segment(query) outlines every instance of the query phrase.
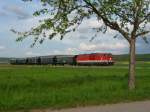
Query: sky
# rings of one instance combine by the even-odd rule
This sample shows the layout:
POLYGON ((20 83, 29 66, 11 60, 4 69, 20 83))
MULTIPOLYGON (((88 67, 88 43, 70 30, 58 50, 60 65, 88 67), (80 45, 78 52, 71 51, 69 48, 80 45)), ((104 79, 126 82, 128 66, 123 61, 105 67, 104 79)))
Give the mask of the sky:
MULTIPOLYGON (((63 40, 56 38, 52 40, 47 40, 42 44, 37 44, 32 48, 29 46, 33 43, 33 39, 34 38, 30 37, 21 42, 16 42, 17 35, 11 32, 10 29, 15 29, 18 31, 27 31, 34 26, 38 25, 38 21, 46 17, 35 17, 32 15, 34 11, 38 10, 42 7, 38 0, 34 0, 34 2, 28 2, 26 3, 21 0, 0 0, 0 57, 22 57, 39 56, 43 55, 64 54, 79 54, 90 53, 103 52, 115 54, 127 54, 129 51, 129 47, 128 43, 124 38, 120 36, 119 38, 113 38, 117 33, 118 32, 108 29, 108 30, 106 34, 100 33, 98 35, 91 43, 90 40, 95 33, 96 32, 90 29, 95 28, 101 26, 102 22, 98 22, 93 16, 91 19, 85 20, 83 22, 76 32, 71 33, 66 35, 63 40)), ((142 39, 138 39, 136 45, 137 48, 136 51, 139 55, 140 54, 150 53, 150 44, 146 44, 142 39)), ((148 41, 150 42, 150 36, 148 36, 148 41)))

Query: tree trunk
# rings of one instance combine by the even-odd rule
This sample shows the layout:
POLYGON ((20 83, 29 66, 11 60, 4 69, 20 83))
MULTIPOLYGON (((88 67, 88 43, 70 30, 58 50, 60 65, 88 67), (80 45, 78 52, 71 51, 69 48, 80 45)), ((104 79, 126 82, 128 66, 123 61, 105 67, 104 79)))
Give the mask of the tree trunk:
POLYGON ((135 87, 135 63, 136 65, 135 52, 136 52, 135 49, 135 43, 136 39, 132 38, 131 37, 130 46, 130 56, 129 69, 129 75, 128 84, 129 90, 133 90, 135 87))

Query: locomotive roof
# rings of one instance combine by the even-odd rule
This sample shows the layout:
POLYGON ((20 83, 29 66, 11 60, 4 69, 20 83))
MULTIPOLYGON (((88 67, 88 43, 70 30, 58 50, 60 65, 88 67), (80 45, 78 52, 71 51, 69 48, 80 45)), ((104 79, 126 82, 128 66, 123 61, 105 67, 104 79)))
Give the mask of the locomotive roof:
POLYGON ((110 53, 90 53, 88 54, 78 54, 81 55, 113 55, 110 53))

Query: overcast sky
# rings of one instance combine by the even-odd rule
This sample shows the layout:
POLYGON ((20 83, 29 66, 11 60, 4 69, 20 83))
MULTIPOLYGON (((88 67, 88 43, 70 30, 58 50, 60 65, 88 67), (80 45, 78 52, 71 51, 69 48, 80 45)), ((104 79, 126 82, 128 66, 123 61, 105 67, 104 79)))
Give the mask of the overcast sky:
MULTIPOLYGON (((99 33, 97 37, 91 42, 89 41, 94 34, 95 34, 93 30, 90 30, 94 27, 98 27, 103 23, 97 21, 94 17, 88 20, 84 20, 84 21, 76 32, 66 35, 64 39, 63 40, 59 40, 59 38, 58 38, 51 40, 47 40, 41 45, 37 44, 34 48, 29 48, 32 43, 33 38, 31 37, 21 42, 16 42, 17 35, 13 34, 10 30, 12 28, 16 29, 20 31, 24 31, 29 30, 32 26, 36 26, 38 24, 38 20, 39 20, 45 17, 39 17, 37 18, 32 16, 32 13, 36 10, 42 7, 37 1, 39 0, 33 0, 36 2, 30 3, 25 3, 20 0, 0 0, 0 57, 20 57, 33 56, 40 55, 61 54, 76 54, 81 53, 102 52, 110 52, 114 54, 123 54, 128 53, 128 43, 122 37, 118 38, 113 38, 113 37, 117 32, 110 30, 105 34, 99 33)), ((138 39, 136 44, 137 48, 137 53, 150 53, 150 43, 146 45, 142 39, 138 39)), ((150 41, 150 37, 148 37, 149 43, 150 41)))

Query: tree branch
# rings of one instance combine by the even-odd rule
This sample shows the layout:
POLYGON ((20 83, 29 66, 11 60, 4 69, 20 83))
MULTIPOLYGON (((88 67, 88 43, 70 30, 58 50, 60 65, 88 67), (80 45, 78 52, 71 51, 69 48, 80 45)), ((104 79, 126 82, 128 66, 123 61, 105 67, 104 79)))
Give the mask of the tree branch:
POLYGON ((92 5, 89 1, 85 0, 83 1, 90 6, 91 6, 92 10, 102 19, 105 25, 110 27, 110 28, 119 32, 123 35, 128 42, 130 42, 130 39, 127 32, 126 32, 122 29, 120 28, 117 22, 112 22, 107 19, 109 18, 107 18, 99 11, 95 8, 96 7, 92 5))
POLYGON ((147 34, 150 33, 150 31, 146 31, 142 32, 136 35, 136 37, 142 36, 147 34))
POLYGON ((145 16, 144 17, 140 22, 140 25, 142 23, 149 18, 150 18, 150 13, 149 13, 145 16))
POLYGON ((135 8, 135 15, 134 20, 133 29, 131 33, 131 38, 136 38, 136 33, 139 27, 140 23, 139 15, 141 11, 143 3, 142 5, 142 2, 134 2, 136 3, 135 8))

